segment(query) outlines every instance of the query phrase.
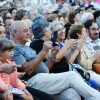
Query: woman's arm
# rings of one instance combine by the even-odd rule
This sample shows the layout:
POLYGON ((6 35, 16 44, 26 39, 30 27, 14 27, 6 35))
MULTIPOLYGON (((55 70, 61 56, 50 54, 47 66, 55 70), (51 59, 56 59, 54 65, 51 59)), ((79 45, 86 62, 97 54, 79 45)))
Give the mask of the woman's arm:
POLYGON ((79 53, 79 49, 76 48, 70 55, 70 58, 67 60, 71 63, 75 63, 74 62, 76 59, 79 53))
POLYGON ((72 39, 68 40, 66 40, 65 44, 64 44, 62 49, 60 50, 56 56, 56 62, 59 62, 64 56, 68 50, 70 48, 77 45, 76 40, 72 39))
POLYGON ((81 51, 83 44, 84 46, 84 41, 81 39, 80 39, 77 41, 78 43, 76 47, 71 49, 72 52, 70 54, 70 59, 67 60, 71 63, 73 63, 75 61, 78 56, 80 51, 81 51))

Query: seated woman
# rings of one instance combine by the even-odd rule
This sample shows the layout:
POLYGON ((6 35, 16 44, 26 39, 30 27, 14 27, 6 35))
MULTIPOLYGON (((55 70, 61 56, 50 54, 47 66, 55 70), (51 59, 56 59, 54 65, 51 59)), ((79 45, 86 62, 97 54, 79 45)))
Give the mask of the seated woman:
MULTIPOLYGON (((32 30, 34 34, 34 38, 35 38, 30 45, 30 47, 34 49, 37 53, 37 54, 42 50, 43 44, 44 42, 49 41, 50 41, 51 37, 51 33, 49 23, 48 22, 44 20, 44 21, 39 20, 35 23, 35 21, 33 25, 32 24, 32 29, 33 29, 35 30, 32 30), (42 25, 40 29, 38 30, 34 29, 36 28, 35 24, 36 26, 38 21, 39 24, 43 23, 41 24, 44 24, 44 26, 42 25)), ((68 49, 73 46, 77 44, 74 43, 74 40, 70 40, 66 41, 63 49, 61 50, 60 51, 57 55, 59 55, 55 57, 52 59, 53 58, 49 56, 52 54, 50 53, 53 52, 53 48, 50 52, 49 50, 49 54, 47 54, 44 60, 44 61, 48 59, 49 57, 53 60, 54 62, 56 57, 56 62, 57 62, 59 63, 55 63, 53 67, 52 68, 51 70, 50 68, 50 72, 53 73, 57 73, 62 72, 69 71, 69 66, 67 62, 66 64, 65 58, 63 58, 68 49)), ((65 35, 63 36, 65 39, 65 35)), ((65 32, 63 33, 65 34, 65 32)))
POLYGON ((87 48, 84 43, 85 43, 87 34, 86 35, 86 31, 83 25, 77 25, 73 24, 70 28, 69 33, 71 39, 77 39, 78 43, 78 46, 75 48, 70 50, 74 53, 71 54, 76 56, 76 58, 74 58, 71 56, 69 57, 70 61, 70 62, 74 62, 77 57, 77 61, 84 69, 88 70, 88 71, 90 74, 90 78, 98 82, 100 87, 100 75, 95 73, 96 72, 92 71, 92 65, 97 59, 99 55, 98 56, 99 52, 97 53, 93 56, 91 54, 87 48))

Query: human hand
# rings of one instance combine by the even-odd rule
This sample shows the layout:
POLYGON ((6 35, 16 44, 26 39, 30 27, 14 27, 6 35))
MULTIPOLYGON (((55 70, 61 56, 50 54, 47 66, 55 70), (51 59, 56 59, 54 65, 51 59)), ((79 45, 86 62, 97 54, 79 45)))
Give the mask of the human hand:
POLYGON ((24 91, 25 92, 27 96, 32 96, 25 88, 24 91))
POLYGON ((13 98, 12 92, 11 94, 9 90, 6 90, 3 94, 3 100, 9 100, 7 99, 11 100, 8 98, 13 98))
POLYGON ((81 39, 84 44, 86 41, 86 36, 82 36, 81 39))
POLYGON ((18 78, 19 78, 23 77, 26 73, 27 72, 17 72, 17 74, 18 78))
POLYGON ((23 85, 28 86, 28 82, 24 80, 20 80, 25 84, 23 85))
POLYGON ((70 39, 65 41, 65 45, 69 47, 69 48, 74 47, 76 47, 78 43, 77 44, 77 40, 73 39, 70 39))
POLYGON ((54 46, 51 50, 51 56, 52 58, 56 58, 56 56, 60 49, 59 45, 56 41, 55 44, 58 46, 54 46))
POLYGON ((9 74, 10 74, 15 71, 16 66, 18 68, 22 67, 20 66, 22 65, 18 65, 8 64, 2 64, 4 65, 0 65, 0 67, 2 70, 2 72, 9 74))
POLYGON ((78 39, 77 42, 77 49, 80 51, 85 42, 83 39, 78 39))
POLYGON ((44 42, 42 50, 43 51, 46 53, 50 52, 49 51, 52 47, 52 42, 51 41, 48 41, 44 42))

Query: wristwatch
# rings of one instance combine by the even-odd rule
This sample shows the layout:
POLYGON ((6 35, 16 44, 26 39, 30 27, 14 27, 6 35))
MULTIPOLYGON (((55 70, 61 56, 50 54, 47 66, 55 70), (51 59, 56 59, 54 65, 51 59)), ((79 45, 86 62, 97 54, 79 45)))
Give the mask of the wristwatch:
POLYGON ((48 57, 54 62, 55 62, 56 58, 48 57))

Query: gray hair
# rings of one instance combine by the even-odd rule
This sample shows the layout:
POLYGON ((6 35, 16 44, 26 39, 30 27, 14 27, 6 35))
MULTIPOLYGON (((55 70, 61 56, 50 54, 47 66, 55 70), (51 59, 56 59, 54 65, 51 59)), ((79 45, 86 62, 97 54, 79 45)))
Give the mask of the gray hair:
POLYGON ((86 21, 89 15, 91 15, 93 18, 94 20, 94 18, 93 14, 89 12, 85 12, 85 14, 84 12, 81 18, 81 24, 84 24, 86 21))
POLYGON ((46 28, 49 27, 49 22, 48 21, 43 19, 38 19, 40 20, 34 20, 36 21, 32 24, 31 28, 34 35, 35 40, 36 39, 39 39, 44 36, 44 33, 43 33, 46 28))
POLYGON ((96 21, 97 25, 98 23, 99 33, 100 31, 100 15, 96 21))
POLYGON ((12 24, 15 22, 13 22, 10 27, 9 30, 11 41, 13 38, 12 32, 15 27, 16 26, 12 24))
POLYGON ((51 26, 51 30, 52 34, 53 34, 55 30, 54 29, 55 26, 59 24, 61 24, 63 26, 62 22, 58 21, 55 21, 50 24, 51 26))
POLYGON ((39 12, 41 15, 45 12, 45 9, 43 8, 41 8, 39 12))
POLYGON ((37 10, 37 8, 35 7, 33 8, 32 6, 30 9, 26 8, 25 10, 27 11, 28 15, 29 18, 31 16, 31 12, 35 10, 37 10))
POLYGON ((41 15, 47 11, 48 10, 49 11, 51 10, 46 7, 42 8, 41 8, 39 12, 41 15))
POLYGON ((11 41, 12 40, 16 37, 13 36, 13 30, 18 30, 22 28, 20 27, 24 24, 28 25, 24 22, 22 21, 14 21, 11 25, 9 29, 11 41))
POLYGON ((35 22, 37 20, 42 19, 46 20, 47 19, 43 16, 39 14, 35 16, 32 20, 32 22, 35 22))

